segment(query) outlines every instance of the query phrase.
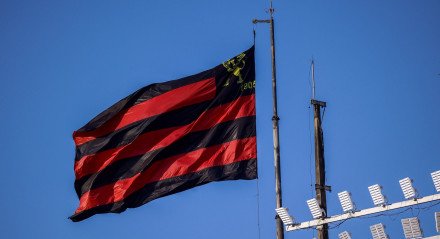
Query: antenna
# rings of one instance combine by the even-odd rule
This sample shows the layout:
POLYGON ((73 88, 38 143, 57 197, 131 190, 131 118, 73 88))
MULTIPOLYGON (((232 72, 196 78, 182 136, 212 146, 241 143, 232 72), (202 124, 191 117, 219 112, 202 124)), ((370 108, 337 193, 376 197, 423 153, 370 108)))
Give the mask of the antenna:
POLYGON ((315 72, 314 61, 312 58, 311 65, 311 69, 312 85, 312 99, 315 99, 315 72))
POLYGON ((273 7, 272 0, 270 0, 270 5, 269 12, 272 19, 274 11, 273 7))

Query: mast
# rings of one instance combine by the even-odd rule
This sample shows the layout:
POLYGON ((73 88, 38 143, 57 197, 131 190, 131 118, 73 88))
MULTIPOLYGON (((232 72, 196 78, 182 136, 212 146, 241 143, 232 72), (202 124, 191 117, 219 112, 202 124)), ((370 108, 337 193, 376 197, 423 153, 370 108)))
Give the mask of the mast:
MULTIPOLYGON (((324 217, 326 217, 327 213, 326 194, 326 190, 330 191, 330 187, 325 185, 325 167, 324 154, 323 133, 321 125, 321 107, 324 108, 326 107, 326 102, 315 100, 315 87, 314 66, 314 62, 312 59, 311 69, 312 67, 312 96, 311 103, 314 108, 314 128, 315 132, 314 136, 315 142, 315 178, 316 182, 315 186, 316 194, 316 198, 321 207, 324 211, 324 217)), ((324 225, 317 227, 318 231, 318 239, 328 239, 328 224, 324 224, 324 225)))
MULTIPOLYGON (((273 111, 272 121, 273 127, 273 137, 274 157, 275 179, 276 205, 276 209, 282 207, 282 196, 281 181, 280 158, 279 133, 279 129, 278 125, 279 119, 277 111, 277 98, 276 75, 275 37, 274 28, 274 20, 273 15, 274 11, 272 3, 272 0, 270 0, 270 6, 269 10, 270 18, 269 20, 262 20, 254 19, 253 22, 254 24, 261 23, 269 23, 270 25, 271 56, 272 74, 272 89, 273 111)), ((284 239, 284 230, 282 222, 280 217, 276 213, 275 221, 276 219, 276 231, 277 239, 284 239)))
MULTIPOLYGON (((272 6, 272 2, 271 0, 269 9, 270 17, 270 33, 271 37, 272 73, 272 87, 273 109, 273 115, 272 119, 273 127, 273 135, 274 155, 275 177, 276 204, 276 208, 282 207, 282 197, 281 180, 280 157, 279 134, 279 119, 277 111, 277 98, 276 75, 275 47, 274 26, 274 21, 273 16, 274 10, 272 6)), ((277 214, 276 219, 276 223, 277 239, 284 239, 284 230, 282 222, 279 216, 277 214)))

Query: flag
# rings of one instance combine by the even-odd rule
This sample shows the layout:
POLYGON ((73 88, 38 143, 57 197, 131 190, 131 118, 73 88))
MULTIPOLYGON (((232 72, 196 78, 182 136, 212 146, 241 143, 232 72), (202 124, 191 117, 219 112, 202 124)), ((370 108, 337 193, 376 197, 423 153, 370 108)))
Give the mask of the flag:
POLYGON ((209 70, 187 77, 162 83, 152 84, 142 88, 123 99, 101 113, 84 126, 73 133, 76 150, 74 167, 75 175, 75 189, 80 201, 75 213, 69 218, 73 221, 80 221, 99 213, 119 213, 129 208, 135 208, 155 199, 179 192, 214 181, 235 180, 242 179, 249 180, 257 178, 255 91, 255 77, 254 46, 246 51, 209 70))

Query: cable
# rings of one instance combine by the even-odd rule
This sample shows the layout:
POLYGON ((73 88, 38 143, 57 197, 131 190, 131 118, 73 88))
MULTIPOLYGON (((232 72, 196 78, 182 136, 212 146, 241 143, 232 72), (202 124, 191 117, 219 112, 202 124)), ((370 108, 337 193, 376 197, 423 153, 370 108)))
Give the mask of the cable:
MULTIPOLYGON (((308 107, 309 111, 308 112, 308 117, 309 143, 309 169, 310 185, 310 189, 311 197, 314 197, 313 176, 312 171, 312 153, 313 149, 312 142, 312 134, 311 125, 310 123, 312 119, 311 118, 312 113, 310 105, 308 107)), ((309 68, 309 72, 308 77, 309 86, 312 90, 311 95, 312 95, 311 99, 313 97, 313 86, 311 76, 311 68, 309 68)), ((316 230, 312 230, 312 239, 313 237, 314 239, 316 230)))
MULTIPOLYGON (((258 235, 258 239, 261 239, 261 234, 260 217, 260 205, 259 184, 259 180, 258 176, 256 181, 257 181, 256 185, 257 195, 256 193, 257 201, 256 199, 257 205, 257 223, 258 235)), ((253 44, 255 48, 256 36, 256 25, 254 22, 253 27, 253 44)))
POLYGON ((431 205, 425 207, 421 207, 418 209, 423 210, 427 210, 435 206, 440 204, 440 200, 439 202, 433 203, 431 203, 431 205))
MULTIPOLYGON (((337 228, 347 221, 353 219, 367 219, 379 217, 386 216, 391 220, 394 221, 398 219, 399 218, 398 216, 410 210, 411 210, 412 215, 414 216, 414 211, 413 213, 414 208, 411 206, 401 211, 393 213, 382 213, 371 216, 365 216, 353 218, 346 218, 336 225, 328 228, 328 230, 334 229, 337 228)), ((424 207, 420 207, 416 208, 418 212, 416 216, 417 218, 421 210, 428 210, 435 206, 439 205, 440 203, 440 202, 435 202, 437 203, 432 203, 431 205, 424 207)), ((312 229, 310 228, 305 228, 308 229, 312 229)))
MULTIPOLYGON (((311 115, 312 113, 310 105, 309 106, 309 112, 308 116, 309 116, 308 120, 309 138, 309 168, 310 184, 311 196, 312 198, 314 193, 313 190, 313 186, 312 161, 312 138, 311 123, 310 125, 311 119, 311 115)), ((309 81, 309 86, 312 87, 311 76, 311 68, 309 68, 309 72, 308 79, 309 77, 308 83, 309 81)))
MULTIPOLYGON (((312 161, 312 134, 310 120, 311 122, 311 112, 309 109, 309 117, 308 121, 309 137, 309 171, 310 183, 310 187, 312 198, 313 196, 313 186, 312 161)), ((310 110, 310 105, 309 108, 310 110)))
POLYGON ((407 208, 404 210, 399 212, 393 213, 382 213, 371 216, 367 216, 359 217, 361 219, 365 219, 374 218, 382 216, 389 216, 387 217, 395 216, 399 215, 409 210, 411 210, 411 208, 407 208))
POLYGON ((334 229, 337 228, 351 218, 346 218, 348 219, 344 219, 343 221, 332 227, 329 227, 328 230, 334 229))
POLYGON ((253 27, 253 44, 255 48, 256 36, 256 26, 254 25, 256 25, 254 22, 253 27))
POLYGON ((258 239, 261 239, 261 235, 260 218, 260 204, 259 187, 259 178, 257 178, 257 196, 256 194, 257 198, 257 219, 258 235, 258 239))

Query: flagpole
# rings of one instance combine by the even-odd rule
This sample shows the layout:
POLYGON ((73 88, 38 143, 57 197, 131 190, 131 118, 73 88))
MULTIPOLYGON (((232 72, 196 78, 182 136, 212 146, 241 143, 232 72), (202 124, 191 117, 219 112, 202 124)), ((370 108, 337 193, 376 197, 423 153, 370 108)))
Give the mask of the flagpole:
MULTIPOLYGON (((273 110, 272 122, 273 124, 273 137, 274 157, 275 179, 276 203, 276 208, 282 207, 282 196, 281 181, 280 158, 279 133, 279 129, 278 125, 279 119, 277 111, 277 98, 276 75, 275 47, 274 20, 273 15, 274 11, 272 3, 272 0, 271 0, 269 9, 270 19, 268 20, 262 20, 254 19, 253 22, 254 24, 261 23, 269 23, 270 25, 271 54, 272 76, 272 88, 273 110)), ((280 218, 277 213, 275 217, 276 223, 276 231, 277 239, 284 239, 284 230, 282 222, 280 218)))
MULTIPOLYGON (((275 39, 274 28, 274 20, 273 16, 274 10, 272 6, 272 2, 271 0, 269 9, 270 17, 270 33, 271 37, 272 73, 272 87, 273 109, 273 115, 272 119, 273 127, 273 137, 274 155, 275 177, 276 203, 276 208, 282 207, 282 197, 281 176, 280 157, 279 134, 279 119, 277 111, 277 98, 276 75, 275 39)), ((277 239, 284 239, 284 230, 282 222, 279 216, 276 214, 276 227, 277 239)))

